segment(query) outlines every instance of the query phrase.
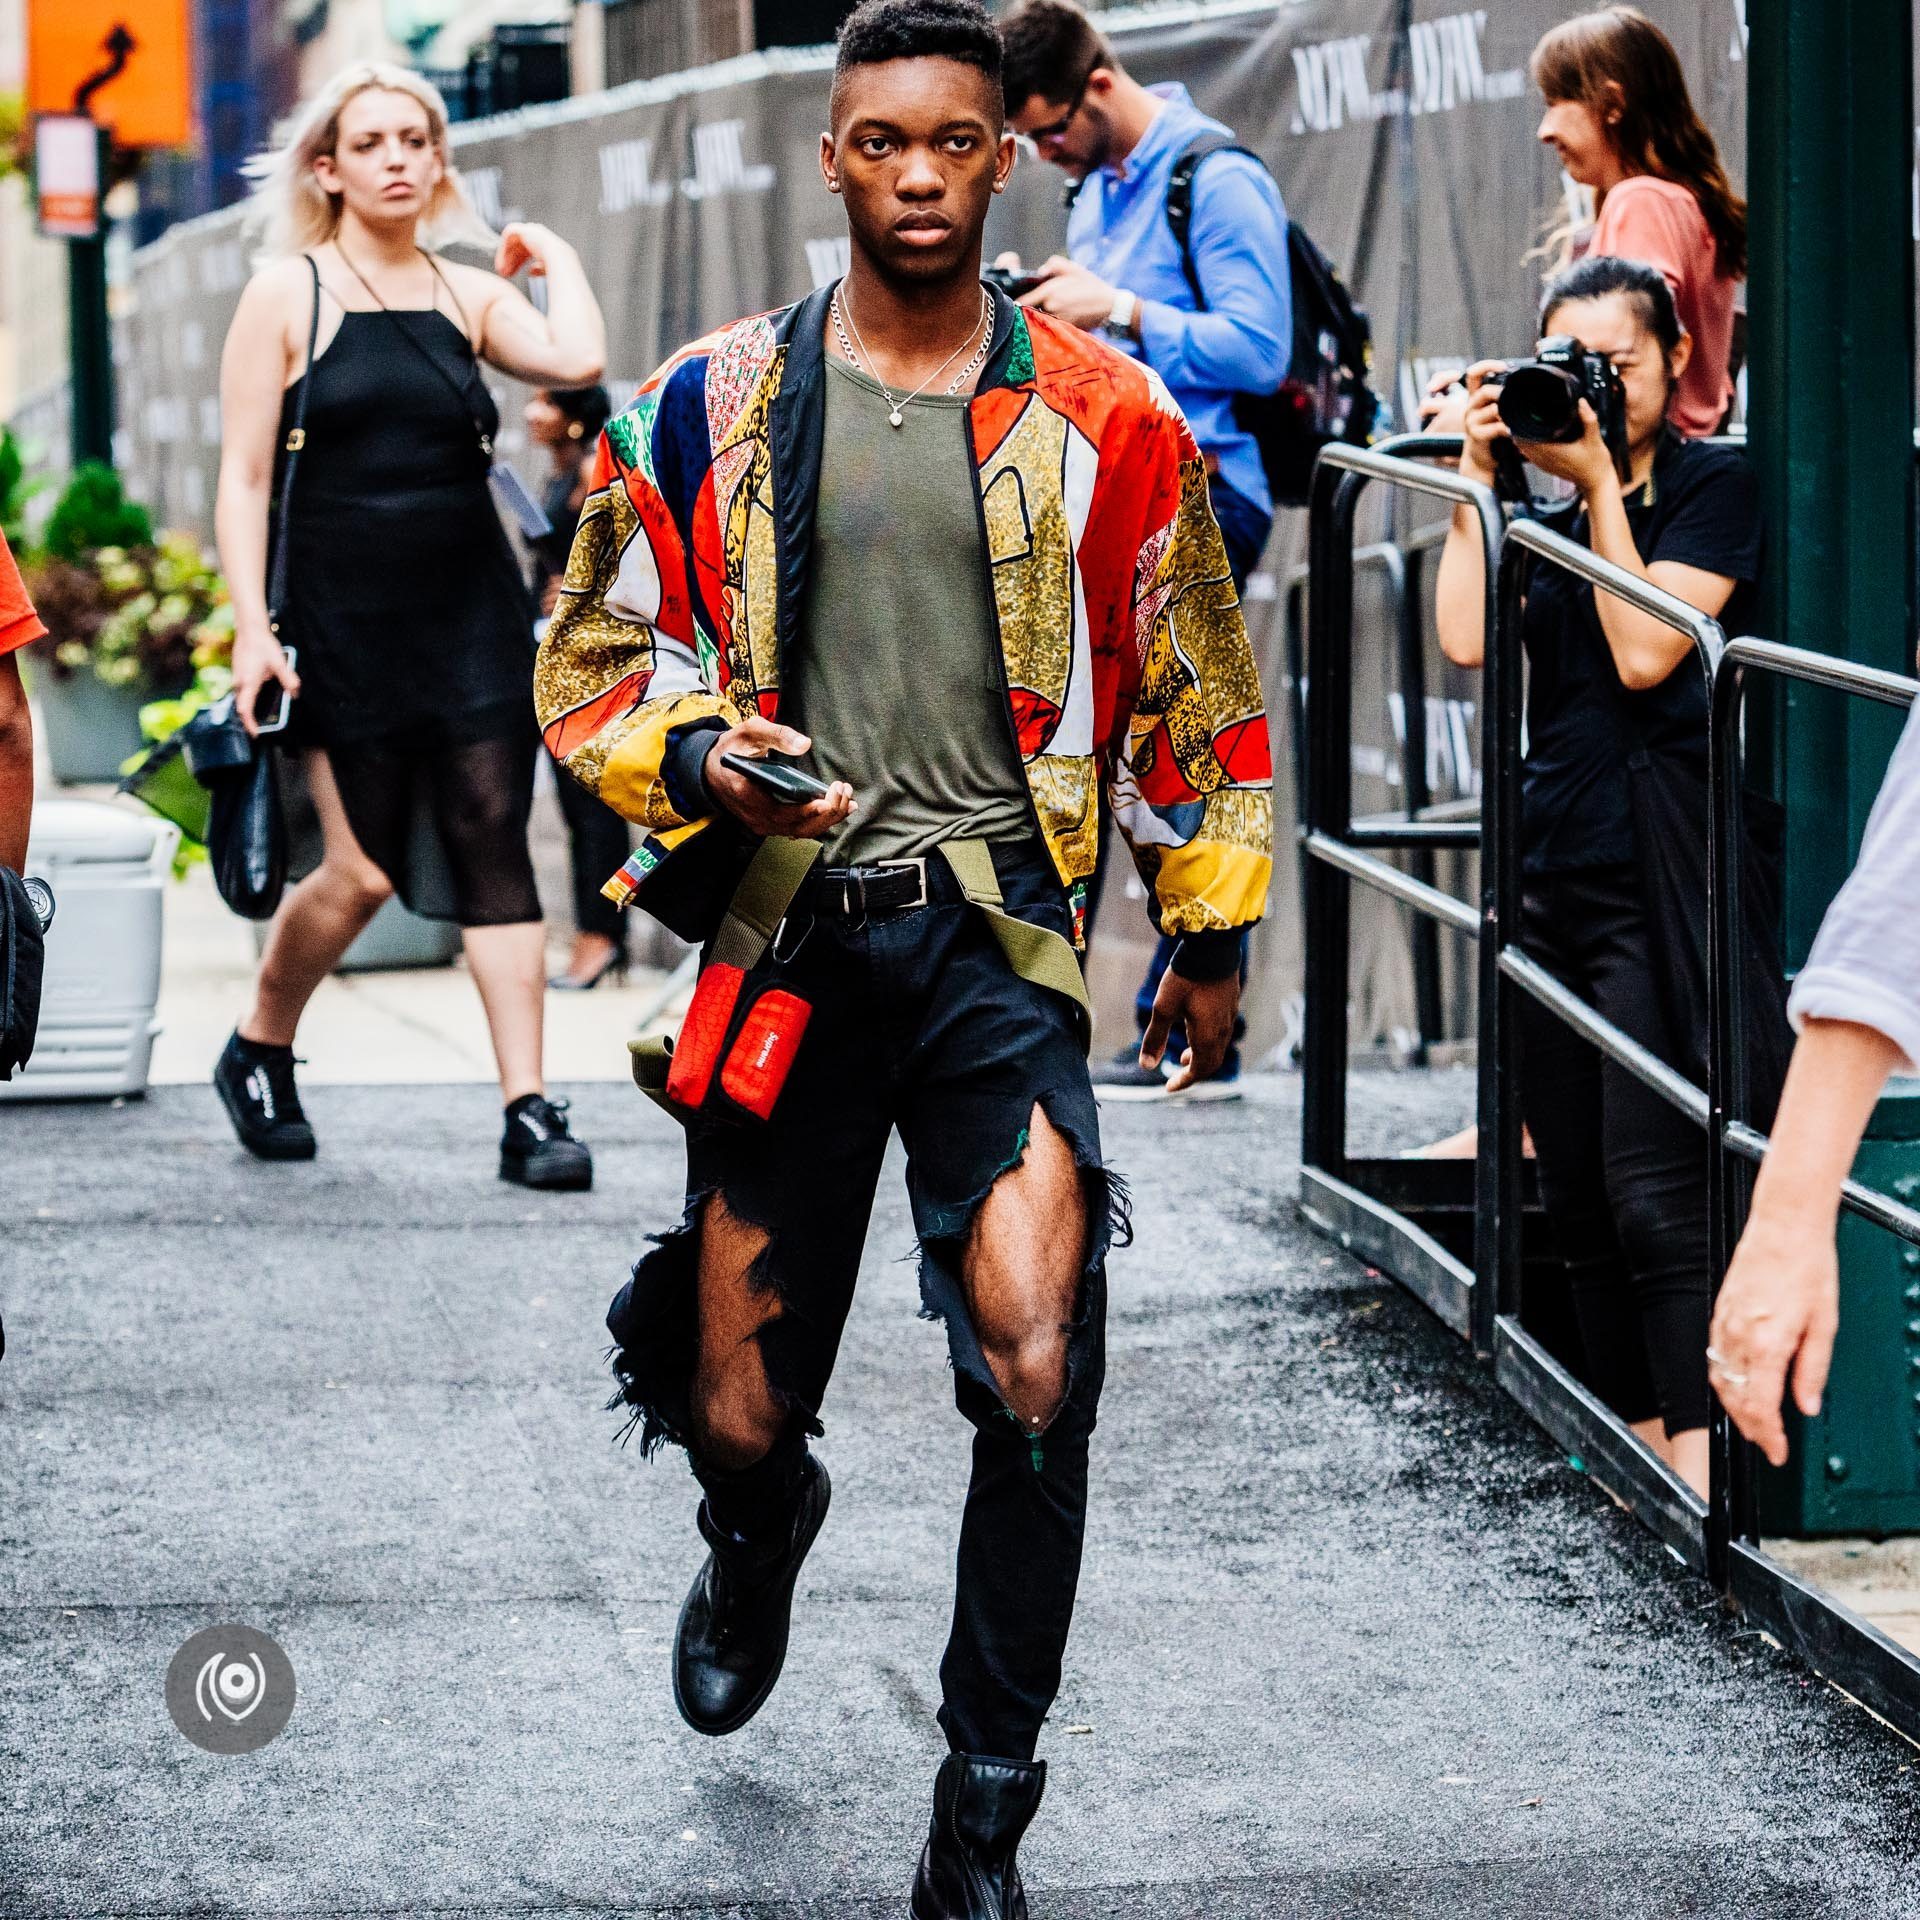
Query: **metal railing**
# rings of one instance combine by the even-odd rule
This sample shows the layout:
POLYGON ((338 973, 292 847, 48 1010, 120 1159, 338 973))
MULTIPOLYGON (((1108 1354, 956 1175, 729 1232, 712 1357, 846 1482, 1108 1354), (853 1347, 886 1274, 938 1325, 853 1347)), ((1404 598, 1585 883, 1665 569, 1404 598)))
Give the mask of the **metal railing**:
MULTIPOLYGON (((1351 750, 1354 527, 1360 501, 1368 485, 1379 482, 1471 509, 1479 526, 1485 567, 1485 616, 1489 632, 1497 620, 1498 563, 1504 519, 1491 489, 1418 459, 1457 453, 1460 442, 1447 436, 1406 436, 1388 450, 1328 447, 1316 467, 1310 499, 1305 759, 1300 816, 1307 999, 1303 1037, 1303 1160, 1311 1190, 1302 1195, 1311 1218, 1348 1244, 1373 1254, 1398 1241, 1398 1229, 1380 1205, 1401 1197, 1383 1178, 1356 1182, 1346 1146, 1346 1077, 1350 886, 1355 879, 1410 905, 1418 915, 1472 937, 1480 931, 1481 915, 1419 875, 1403 872, 1383 856, 1386 852, 1479 847, 1478 823, 1416 819, 1358 824, 1353 819, 1351 750)), ((1494 1231, 1493 1195, 1476 1196, 1473 1265, 1433 1236, 1425 1236, 1417 1266, 1400 1272, 1444 1321, 1488 1353, 1492 1336, 1491 1289, 1475 1289, 1475 1272, 1492 1269, 1490 1239, 1483 1260, 1481 1242, 1494 1231)), ((1481 1044, 1485 1049, 1490 961, 1482 953, 1481 1044)), ((1491 1083, 1483 1074, 1481 1122, 1487 1125, 1491 1083)), ((1482 701, 1483 740, 1487 742, 1491 702, 1482 701)), ((1483 884, 1483 913, 1493 904, 1483 884)))
MULTIPOLYGON (((1402 810, 1408 820, 1426 819, 1433 804, 1430 780, 1426 658, 1422 612, 1426 562, 1446 537, 1447 520, 1420 527, 1399 541, 1390 538, 1353 548, 1352 562, 1356 571, 1378 571, 1385 589, 1394 635, 1395 678, 1403 717, 1400 745, 1402 810)), ((1283 580, 1283 646, 1296 755, 1296 819, 1305 819, 1306 613, 1311 561, 1296 565, 1283 580)), ((1408 930, 1414 1001, 1413 1065, 1426 1065, 1430 1045, 1446 1033, 1437 927, 1427 916, 1415 914, 1408 930)), ((1408 850, 1408 871, 1429 886, 1435 881, 1433 846, 1420 844, 1408 850)), ((1355 823, 1360 845, 1374 823, 1355 823)), ((1389 441, 1380 450, 1391 452, 1396 442, 1389 441)), ((1459 803, 1442 803, 1451 812, 1459 803)))
MULTIPOLYGON (((1305 859, 1307 992, 1301 1208, 1311 1222, 1395 1276, 1495 1365, 1497 1379, 1535 1421, 1592 1470, 1685 1564, 1710 1577, 1726 1599, 1903 1730, 1920 1738, 1920 1660, 1773 1560, 1758 1545, 1753 1454, 1714 1404, 1710 1498, 1703 1502, 1558 1360, 1524 1314, 1528 1213, 1521 1130, 1516 992, 1526 994, 1705 1130, 1710 1141, 1710 1265, 1716 1288, 1744 1217, 1748 1172, 1767 1142, 1747 1121, 1739 968, 1741 807, 1740 714, 1748 674, 1770 672, 1895 704, 1913 699, 1917 685, 1898 676, 1757 640, 1726 641, 1717 621, 1531 520, 1504 529, 1491 490, 1419 461, 1458 452, 1458 439, 1410 436, 1384 449, 1329 448, 1322 456, 1311 496, 1307 761, 1301 831, 1305 859), (1520 783, 1524 674, 1521 622, 1528 572, 1545 563, 1615 595, 1690 640, 1709 692, 1710 1087, 1702 1089, 1605 1019, 1520 946, 1520 783), (1477 518, 1485 581, 1481 823, 1354 822, 1351 805, 1352 527, 1361 492, 1378 482, 1469 506, 1477 518), (1472 1164, 1353 1159, 1346 1145, 1348 903, 1355 881, 1398 899, 1430 922, 1478 941, 1478 1153, 1472 1164), (1481 847, 1478 909, 1391 865, 1381 854, 1425 845, 1481 847), (1460 1242, 1470 1177, 1471 1260, 1460 1242)), ((1846 1207, 1920 1246, 1920 1212, 1849 1182, 1846 1207)))
MULTIPOLYGON (((1717 1288, 1744 1227, 1753 1168, 1764 1157, 1769 1141, 1748 1121, 1748 1056, 1742 976, 1744 824, 1741 721, 1750 675, 1766 674, 1904 708, 1920 694, 1920 682, 1878 669, 1757 639, 1739 637, 1727 646, 1714 676, 1710 722, 1709 949, 1710 1047, 1710 1266, 1717 1288)), ((1712 1413, 1712 1476, 1706 1542, 1707 1570, 1726 1599, 1836 1683, 1913 1737, 1920 1737, 1920 1658, 1779 1565, 1759 1545, 1756 1450, 1740 1438, 1715 1398, 1712 1413)), ((1844 1209, 1919 1247, 1920 1211, 1848 1179, 1841 1194, 1844 1209)))

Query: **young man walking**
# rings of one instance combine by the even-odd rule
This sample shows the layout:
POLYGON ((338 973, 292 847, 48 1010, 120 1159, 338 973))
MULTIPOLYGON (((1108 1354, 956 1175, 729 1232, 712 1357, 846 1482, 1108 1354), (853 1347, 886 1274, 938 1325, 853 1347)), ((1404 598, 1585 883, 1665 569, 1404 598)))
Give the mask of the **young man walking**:
POLYGON ((939 1717, 949 1744, 911 1903, 918 1920, 1006 1920, 1026 1914, 1015 1849, 1042 1796, 1036 1740, 1058 1685, 1085 1532, 1089 1438, 1104 1371, 1105 1253, 1124 1216, 1123 1190, 1104 1167, 1084 1054, 1084 995, 1073 956, 1106 783, 1130 796, 1122 822, 1176 949, 1148 1045, 1185 1025, 1187 1077, 1216 1070, 1233 1029, 1241 932, 1262 913, 1270 866, 1270 768, 1262 699, 1195 444, 1161 381, 1101 343, 982 287, 982 224, 1012 168, 996 27, 978 0, 867 0, 844 25, 821 170, 848 213, 852 267, 843 283, 684 349, 607 428, 537 679, 545 738, 569 771, 651 835, 624 871, 639 903, 686 932, 748 968, 740 1004, 770 982, 807 1011, 797 1054, 767 1118, 720 1120, 690 1110, 684 1224, 642 1258, 608 1314, 621 1393, 647 1445, 684 1444, 705 1495, 696 1520, 710 1551, 683 1608, 672 1664, 676 1704, 695 1729, 725 1735, 757 1713, 782 1669, 796 1578, 828 1509, 828 1475, 812 1449, 891 1128, 905 1142, 925 1305, 947 1325, 959 1409, 976 1429, 939 1717), (790 755, 827 784, 823 797, 786 804, 728 761, 790 755), (769 906, 754 876, 817 841, 820 859, 769 906))
MULTIPOLYGON (((1293 323, 1285 208, 1273 177, 1252 156, 1229 149, 1233 132, 1201 113, 1181 85, 1143 86, 1124 70, 1106 39, 1071 0, 1023 0, 1004 21, 1006 95, 1011 125, 1072 180, 1066 252, 1045 262, 1025 304, 1105 337, 1159 372, 1183 409, 1201 450, 1236 589, 1242 590, 1269 541, 1275 510, 1258 446, 1235 416, 1239 395, 1272 392, 1289 371, 1293 323), (1168 213, 1177 170, 1187 175, 1188 239, 1184 249, 1168 213)), ((1160 1098, 1170 1091, 1168 1077, 1129 1047, 1095 1070, 1103 1098, 1160 1098)), ((1136 1000, 1137 1020, 1144 1033, 1172 947, 1163 937, 1136 1000)), ((1240 1066, 1236 1045, 1219 1076, 1190 1094, 1220 1096, 1233 1087, 1240 1066)))

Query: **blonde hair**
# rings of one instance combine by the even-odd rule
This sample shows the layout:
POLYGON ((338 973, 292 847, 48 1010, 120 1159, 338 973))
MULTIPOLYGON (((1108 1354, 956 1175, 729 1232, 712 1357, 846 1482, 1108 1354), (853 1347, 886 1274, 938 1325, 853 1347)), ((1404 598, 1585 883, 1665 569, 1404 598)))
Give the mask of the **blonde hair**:
POLYGON ((496 238, 480 217, 450 156, 447 107, 440 92, 420 74, 388 63, 362 61, 339 72, 283 126, 275 146, 247 162, 244 170, 255 184, 245 219, 259 239, 258 258, 263 262, 304 252, 331 239, 340 221, 340 198, 323 189, 312 170, 315 159, 335 153, 342 110, 360 93, 376 89, 404 94, 421 105, 428 119, 430 140, 444 170, 420 225, 419 242, 429 248, 459 242, 491 248, 496 238))

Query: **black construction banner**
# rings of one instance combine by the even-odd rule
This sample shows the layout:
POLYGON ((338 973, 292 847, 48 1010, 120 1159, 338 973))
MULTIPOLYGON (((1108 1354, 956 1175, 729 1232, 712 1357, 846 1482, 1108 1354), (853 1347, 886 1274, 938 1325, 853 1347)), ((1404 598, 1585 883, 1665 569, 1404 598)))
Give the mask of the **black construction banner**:
MULTIPOLYGON (((1431 371, 1530 347, 1543 266, 1529 254, 1571 212, 1568 185, 1534 135, 1542 106, 1525 73, 1537 36, 1581 7, 1526 0, 1462 10, 1431 0, 1221 0, 1107 15, 1120 58, 1144 82, 1178 81, 1271 163, 1291 212, 1334 258, 1374 321, 1377 384, 1401 425, 1431 371)), ((817 167, 832 57, 824 50, 768 54, 456 129, 457 159, 487 220, 541 220, 578 246, 609 321, 616 399, 682 340, 735 317, 787 302, 844 270, 845 229, 817 167)), ((236 213, 230 212, 180 226, 136 256, 117 349, 131 478, 163 522, 209 532, 220 435, 216 377, 220 345, 248 265, 236 213)), ((1254 1059, 1286 1043, 1296 1028, 1300 966, 1292 807, 1294 755, 1285 637, 1289 590, 1304 557, 1303 515, 1286 514, 1247 601, 1275 728, 1277 854, 1272 912, 1257 941, 1248 1001, 1254 1059)), ((1361 812, 1399 806, 1405 717, 1394 664, 1393 570, 1387 556, 1366 565, 1357 590, 1355 802, 1361 812)), ((1696 97, 1737 179, 1744 177, 1745 0, 1642 0, 1678 46, 1696 97)), ((1415 1023, 1406 911, 1361 890, 1354 903, 1355 1044, 1403 1049, 1415 1023)), ((1430 644, 1425 705, 1428 784, 1436 801, 1477 793, 1478 677, 1448 669, 1430 644)), ((1028 157, 996 211, 989 245, 1043 258, 1062 238, 1061 175, 1028 157)), ((1092 979, 1108 1037, 1127 1031, 1126 1003, 1149 946, 1144 913, 1114 898, 1105 914, 1092 979)), ((1434 510, 1380 499, 1364 510, 1362 540, 1407 539, 1434 510)), ((1448 1032, 1470 1032, 1471 969, 1443 946, 1448 1032)), ((505 452, 523 460, 518 395, 501 382, 505 452)), ((1442 859, 1442 884, 1468 885, 1471 863, 1442 859)))

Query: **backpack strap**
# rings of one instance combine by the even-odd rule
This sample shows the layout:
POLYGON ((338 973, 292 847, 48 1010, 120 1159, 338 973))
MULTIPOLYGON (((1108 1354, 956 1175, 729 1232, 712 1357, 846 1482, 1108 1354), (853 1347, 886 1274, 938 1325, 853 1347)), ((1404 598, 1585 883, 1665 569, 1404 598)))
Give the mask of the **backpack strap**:
POLYGON ((1261 156, 1226 133, 1207 133, 1199 136, 1177 155, 1169 179, 1165 207, 1166 218, 1180 250, 1182 270, 1201 312, 1209 309, 1191 249, 1191 228, 1195 176, 1203 160, 1219 152, 1234 152, 1248 156, 1265 172, 1269 170, 1261 156))

